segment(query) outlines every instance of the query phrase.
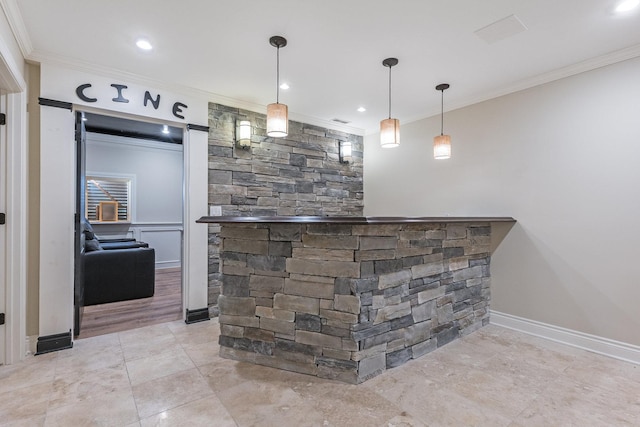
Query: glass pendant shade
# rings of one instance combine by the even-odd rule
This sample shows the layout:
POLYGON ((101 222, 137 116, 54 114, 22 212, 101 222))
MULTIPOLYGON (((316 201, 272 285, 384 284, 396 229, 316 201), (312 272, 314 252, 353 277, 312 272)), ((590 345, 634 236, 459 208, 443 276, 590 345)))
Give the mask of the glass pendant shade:
POLYGON ((434 159, 449 159, 451 156, 451 139, 450 135, 439 135, 434 138, 434 143, 433 147, 434 151, 434 159))
POLYGON ((389 148, 398 147, 400 142, 400 127, 399 120, 390 118, 381 121, 380 125, 380 129, 381 147, 385 148, 389 148))
POLYGON ((288 134, 288 109, 287 105, 278 103, 272 103, 267 106, 267 135, 270 137, 286 137, 288 134))

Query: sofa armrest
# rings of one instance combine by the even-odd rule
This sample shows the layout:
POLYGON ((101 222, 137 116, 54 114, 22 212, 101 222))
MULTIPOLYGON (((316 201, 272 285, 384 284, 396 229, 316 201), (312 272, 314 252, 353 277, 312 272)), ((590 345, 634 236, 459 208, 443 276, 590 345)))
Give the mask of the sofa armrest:
POLYGON ((102 245, 102 243, 105 243, 124 242, 133 242, 137 240, 134 238, 115 238, 111 239, 107 238, 100 238, 98 239, 102 245))
POLYGON ((134 249, 118 249, 88 252, 84 256, 84 305, 90 305, 141 298, 154 296, 155 266, 155 252, 153 248, 136 248, 134 249))
POLYGON ((140 248, 144 248, 149 247, 148 243, 133 240, 131 241, 100 241, 100 247, 105 250, 124 249, 140 248))

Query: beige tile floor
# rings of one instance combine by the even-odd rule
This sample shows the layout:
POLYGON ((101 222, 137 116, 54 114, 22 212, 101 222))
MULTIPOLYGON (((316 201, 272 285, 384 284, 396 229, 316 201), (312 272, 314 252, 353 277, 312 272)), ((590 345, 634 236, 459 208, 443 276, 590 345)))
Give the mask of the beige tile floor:
POLYGON ((360 385, 350 385, 219 358, 217 340, 220 329, 217 320, 187 326, 181 322, 166 323, 134 330, 76 341, 73 349, 30 358, 18 364, 0 367, 0 425, 27 426, 368 426, 588 426, 640 425, 640 367, 490 325, 477 332, 360 385))

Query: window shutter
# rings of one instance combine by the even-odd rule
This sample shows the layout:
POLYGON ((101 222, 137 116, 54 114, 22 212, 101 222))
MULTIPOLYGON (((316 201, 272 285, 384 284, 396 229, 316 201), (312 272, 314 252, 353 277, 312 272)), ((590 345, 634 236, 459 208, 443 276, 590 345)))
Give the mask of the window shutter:
POLYGON ((86 216, 89 221, 98 221, 97 208, 100 202, 118 201, 118 221, 126 222, 130 222, 130 214, 129 209, 130 203, 131 183, 130 179, 123 178, 87 177, 86 188, 86 216))

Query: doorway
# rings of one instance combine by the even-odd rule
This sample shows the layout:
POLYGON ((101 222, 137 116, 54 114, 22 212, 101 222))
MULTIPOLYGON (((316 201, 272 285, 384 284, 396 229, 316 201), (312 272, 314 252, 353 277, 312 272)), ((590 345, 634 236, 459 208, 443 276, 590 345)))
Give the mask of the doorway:
MULTIPOLYGON (((5 355, 6 357, 5 345, 8 344, 6 340, 5 322, 7 286, 5 271, 6 273, 6 244, 7 240, 6 231, 6 207, 7 191, 6 184, 8 181, 8 176, 7 172, 8 168, 6 135, 4 131, 4 126, 0 130, 0 273, 0 365, 5 364, 5 355)), ((5 95, 0 93, 0 107, 5 106, 5 95)))
POLYGON ((84 112, 79 115, 77 127, 84 136, 76 135, 78 172, 76 197, 78 217, 76 221, 75 302, 75 317, 74 334, 77 339, 135 328, 152 324, 182 319, 183 295, 182 271, 183 265, 183 215, 184 171, 183 128, 84 112), (152 265, 152 288, 141 293, 133 292, 125 282, 132 279, 139 287, 139 278, 149 276, 149 252, 153 252, 152 265), (88 237, 95 237, 98 243, 98 253, 91 252, 92 247, 84 241, 88 237), (116 272, 122 269, 135 271, 133 279, 119 277, 116 272), (97 278, 95 268, 102 269, 97 278), (129 256, 136 257, 137 261, 130 261, 129 256), (96 297, 96 285, 101 289, 96 297))

